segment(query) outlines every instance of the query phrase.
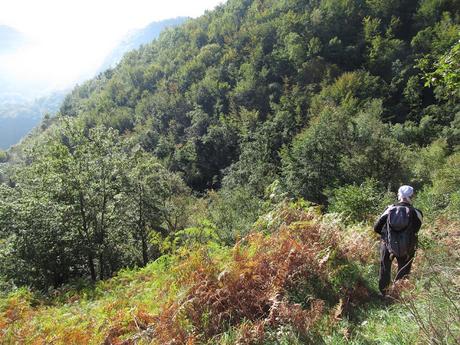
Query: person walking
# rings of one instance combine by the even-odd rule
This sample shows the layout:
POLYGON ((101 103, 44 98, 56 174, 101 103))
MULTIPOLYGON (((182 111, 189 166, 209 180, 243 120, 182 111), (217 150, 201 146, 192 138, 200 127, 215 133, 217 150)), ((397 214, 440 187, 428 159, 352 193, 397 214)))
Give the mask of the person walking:
POLYGON ((398 191, 398 203, 388 206, 382 215, 379 217, 374 226, 374 231, 381 235, 380 252, 379 288, 381 296, 385 296, 386 292, 391 280, 391 267, 393 259, 396 258, 398 265, 398 269, 395 280, 401 279, 407 276, 410 272, 416 249, 417 241, 417 234, 422 224, 423 219, 423 215, 421 211, 412 206, 412 198, 414 191, 412 187, 407 185, 402 185, 398 191))

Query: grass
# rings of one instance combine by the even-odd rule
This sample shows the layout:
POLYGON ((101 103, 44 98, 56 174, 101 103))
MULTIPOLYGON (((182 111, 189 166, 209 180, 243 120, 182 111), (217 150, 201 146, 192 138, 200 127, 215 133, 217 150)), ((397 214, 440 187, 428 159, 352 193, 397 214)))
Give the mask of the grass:
POLYGON ((0 306, 0 343, 25 343, 32 342, 45 343, 102 344, 113 329, 136 330, 132 323, 141 321, 157 311, 161 302, 169 297, 164 294, 164 286, 169 284, 173 287, 173 277, 169 269, 171 259, 165 257, 139 270, 128 270, 122 271, 115 277, 107 281, 101 282, 92 289, 87 288, 80 291, 68 290, 58 291, 53 299, 43 299, 37 303, 32 292, 27 289, 23 288, 2 299, 0 306))

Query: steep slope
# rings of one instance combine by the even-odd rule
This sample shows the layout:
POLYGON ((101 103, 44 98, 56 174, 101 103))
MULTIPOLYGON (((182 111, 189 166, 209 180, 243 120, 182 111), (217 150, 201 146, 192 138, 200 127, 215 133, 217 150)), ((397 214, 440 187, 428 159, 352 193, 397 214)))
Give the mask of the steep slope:
POLYGON ((40 343, 175 344, 385 344, 455 343, 459 335, 459 321, 458 220, 460 209, 460 118, 458 66, 459 0, 379 1, 232 0, 203 16, 163 32, 157 40, 125 55, 120 64, 73 90, 64 101, 59 115, 13 150, 14 169, 9 161, 0 169, 0 286, 11 293, 0 299, 0 336, 5 343, 17 343, 32 339, 40 343), (388 301, 377 300, 377 241, 369 225, 393 198, 400 183, 413 185, 417 192, 415 203, 426 214, 410 281, 394 285, 388 301))
POLYGON ((31 41, 31 39, 15 29, 11 27, 4 25, 0 25, 0 72, 0 100, 3 101, 7 97, 11 100, 17 100, 17 95, 14 94, 16 90, 16 82, 8 79, 5 75, 11 73, 3 65, 3 58, 9 58, 20 49, 26 47, 31 41))
POLYGON ((458 212, 459 185, 455 168, 459 165, 460 123, 458 97, 445 88, 458 90, 456 81, 437 77, 426 86, 426 80, 443 61, 455 61, 459 28, 457 0, 398 2, 386 7, 383 3, 333 0, 310 2, 300 0, 272 1, 231 0, 215 10, 175 28, 164 31, 156 41, 126 55, 120 64, 73 90, 66 98, 56 119, 47 123, 10 156, 17 164, 16 169, 4 170, 2 179, 9 182, 1 186, 5 243, 18 250, 4 251, 3 270, 19 284, 29 284, 42 289, 49 285, 58 286, 81 276, 97 281, 112 275, 121 268, 145 264, 159 255, 158 244, 149 238, 161 240, 187 227, 201 226, 201 221, 209 222, 219 230, 219 241, 230 246, 246 232, 275 190, 288 197, 304 199, 337 211, 350 213, 356 221, 365 221, 382 207, 388 193, 401 184, 412 184, 420 194, 426 212, 458 212), (63 259, 50 270, 48 265, 57 254, 63 259), (19 267, 13 263, 19 259, 26 263, 19 267), (372 205, 362 210, 359 204, 372 205), (202 207, 201 214, 193 207, 202 207))
MULTIPOLYGON (((125 56, 119 66, 74 90, 61 109, 62 115, 86 118, 88 123, 100 123, 117 128, 122 133, 134 133, 142 147, 163 160, 168 167, 183 174, 189 186, 198 191, 220 187, 224 177, 227 186, 245 185, 258 195, 278 176, 291 177, 289 151, 281 158, 281 149, 316 118, 330 116, 321 113, 326 107, 350 114, 344 124, 353 120, 352 113, 371 112, 369 102, 376 101, 373 111, 381 122, 394 124, 410 122, 416 129, 397 138, 402 143, 424 146, 439 137, 441 127, 450 127, 458 109, 458 102, 447 102, 433 93, 434 88, 426 88, 418 61, 422 56, 427 58, 427 66, 431 65, 458 40, 458 1, 431 2, 427 1, 393 3, 388 7, 372 2, 348 1, 254 1, 230 0, 227 4, 160 36, 159 40, 125 56), (354 105, 345 105, 351 98, 357 101, 354 105)), ((318 185, 317 190, 300 191, 301 196, 320 202, 326 199, 324 191, 335 183, 361 183, 369 176, 380 180, 380 175, 372 175, 371 162, 364 162, 371 173, 363 172, 356 177, 351 171, 332 174, 325 185, 311 179, 309 185, 318 185)), ((395 166, 388 166, 393 173, 380 182, 386 185, 399 183, 395 166)), ((316 170, 324 167, 311 152, 309 160, 318 161, 316 170)), ((340 171, 339 165, 331 165, 327 171, 340 171)), ((311 171, 305 175, 323 175, 323 171, 311 171)), ((389 140, 384 146, 389 148, 396 145, 389 140)), ((338 138, 339 134, 333 132, 330 139, 338 138)), ((450 147, 459 139, 451 138, 450 147)), ((339 151, 341 157, 352 154, 339 151)))
MULTIPOLYGON (((7 70, 9 63, 4 66, 0 64, 0 149, 7 149, 18 142, 37 125, 46 113, 53 114, 57 112, 65 95, 68 91, 55 92, 51 94, 35 99, 31 95, 42 94, 42 90, 37 90, 33 91, 34 87, 31 83, 13 79, 11 71, 7 70)), ((27 47, 31 44, 32 40, 28 37, 14 29, 4 25, 0 25, 0 63, 4 57, 9 58, 19 49, 27 47)))
POLYGON ((368 228, 344 227, 336 214, 321 217, 315 209, 304 208, 301 203, 281 203, 256 223, 253 233, 231 248, 220 247, 209 237, 205 239, 189 233, 188 246, 164 256, 141 270, 124 271, 108 281, 99 283, 95 288, 53 290, 53 296, 45 300, 25 289, 0 298, 0 340, 6 345, 30 339, 40 342, 60 344, 195 344, 347 344, 382 343, 419 344, 429 340, 453 345, 460 331, 453 323, 442 323, 447 312, 457 317, 455 306, 459 301, 455 292, 460 288, 458 278, 450 281, 459 257, 458 247, 452 247, 455 223, 445 224, 441 232, 433 227, 439 222, 425 227, 422 242, 427 243, 439 237, 436 246, 421 245, 416 262, 415 274, 410 281, 395 285, 387 301, 377 300, 377 271, 375 239, 368 228), (440 271, 433 274, 432 267, 437 267, 440 271))

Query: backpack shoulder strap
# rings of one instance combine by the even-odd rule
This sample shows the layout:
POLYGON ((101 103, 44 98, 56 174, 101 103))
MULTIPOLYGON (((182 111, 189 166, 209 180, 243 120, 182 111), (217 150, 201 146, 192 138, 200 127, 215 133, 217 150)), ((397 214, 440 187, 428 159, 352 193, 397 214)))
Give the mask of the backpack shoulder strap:
POLYGON ((423 213, 419 210, 417 208, 413 207, 414 210, 417 217, 420 221, 422 224, 423 220, 423 213))
POLYGON ((392 205, 388 205, 384 212, 383 212, 381 216, 388 215, 390 211, 391 208, 395 206, 394 204, 390 204, 392 205))
POLYGON ((390 212, 395 206, 395 204, 392 204, 388 206, 385 211, 382 215, 382 216, 386 215, 387 216, 386 221, 388 231, 390 228, 390 212))

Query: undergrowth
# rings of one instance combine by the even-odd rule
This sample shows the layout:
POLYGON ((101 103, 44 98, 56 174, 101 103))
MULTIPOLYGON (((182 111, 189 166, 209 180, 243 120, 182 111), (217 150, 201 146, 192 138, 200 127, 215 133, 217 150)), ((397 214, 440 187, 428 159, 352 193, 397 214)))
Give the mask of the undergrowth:
POLYGON ((459 287, 458 272, 459 246, 458 225, 443 218, 423 231, 411 281, 395 285, 389 299, 382 301, 377 298, 377 239, 367 226, 344 226, 339 216, 333 214, 322 216, 318 210, 302 203, 283 202, 257 221, 252 231, 233 247, 220 246, 213 242, 190 242, 142 269, 121 271, 117 276, 93 287, 63 288, 46 297, 37 295, 25 287, 0 298, 0 344, 268 344, 457 344, 460 338, 458 305, 459 287))

